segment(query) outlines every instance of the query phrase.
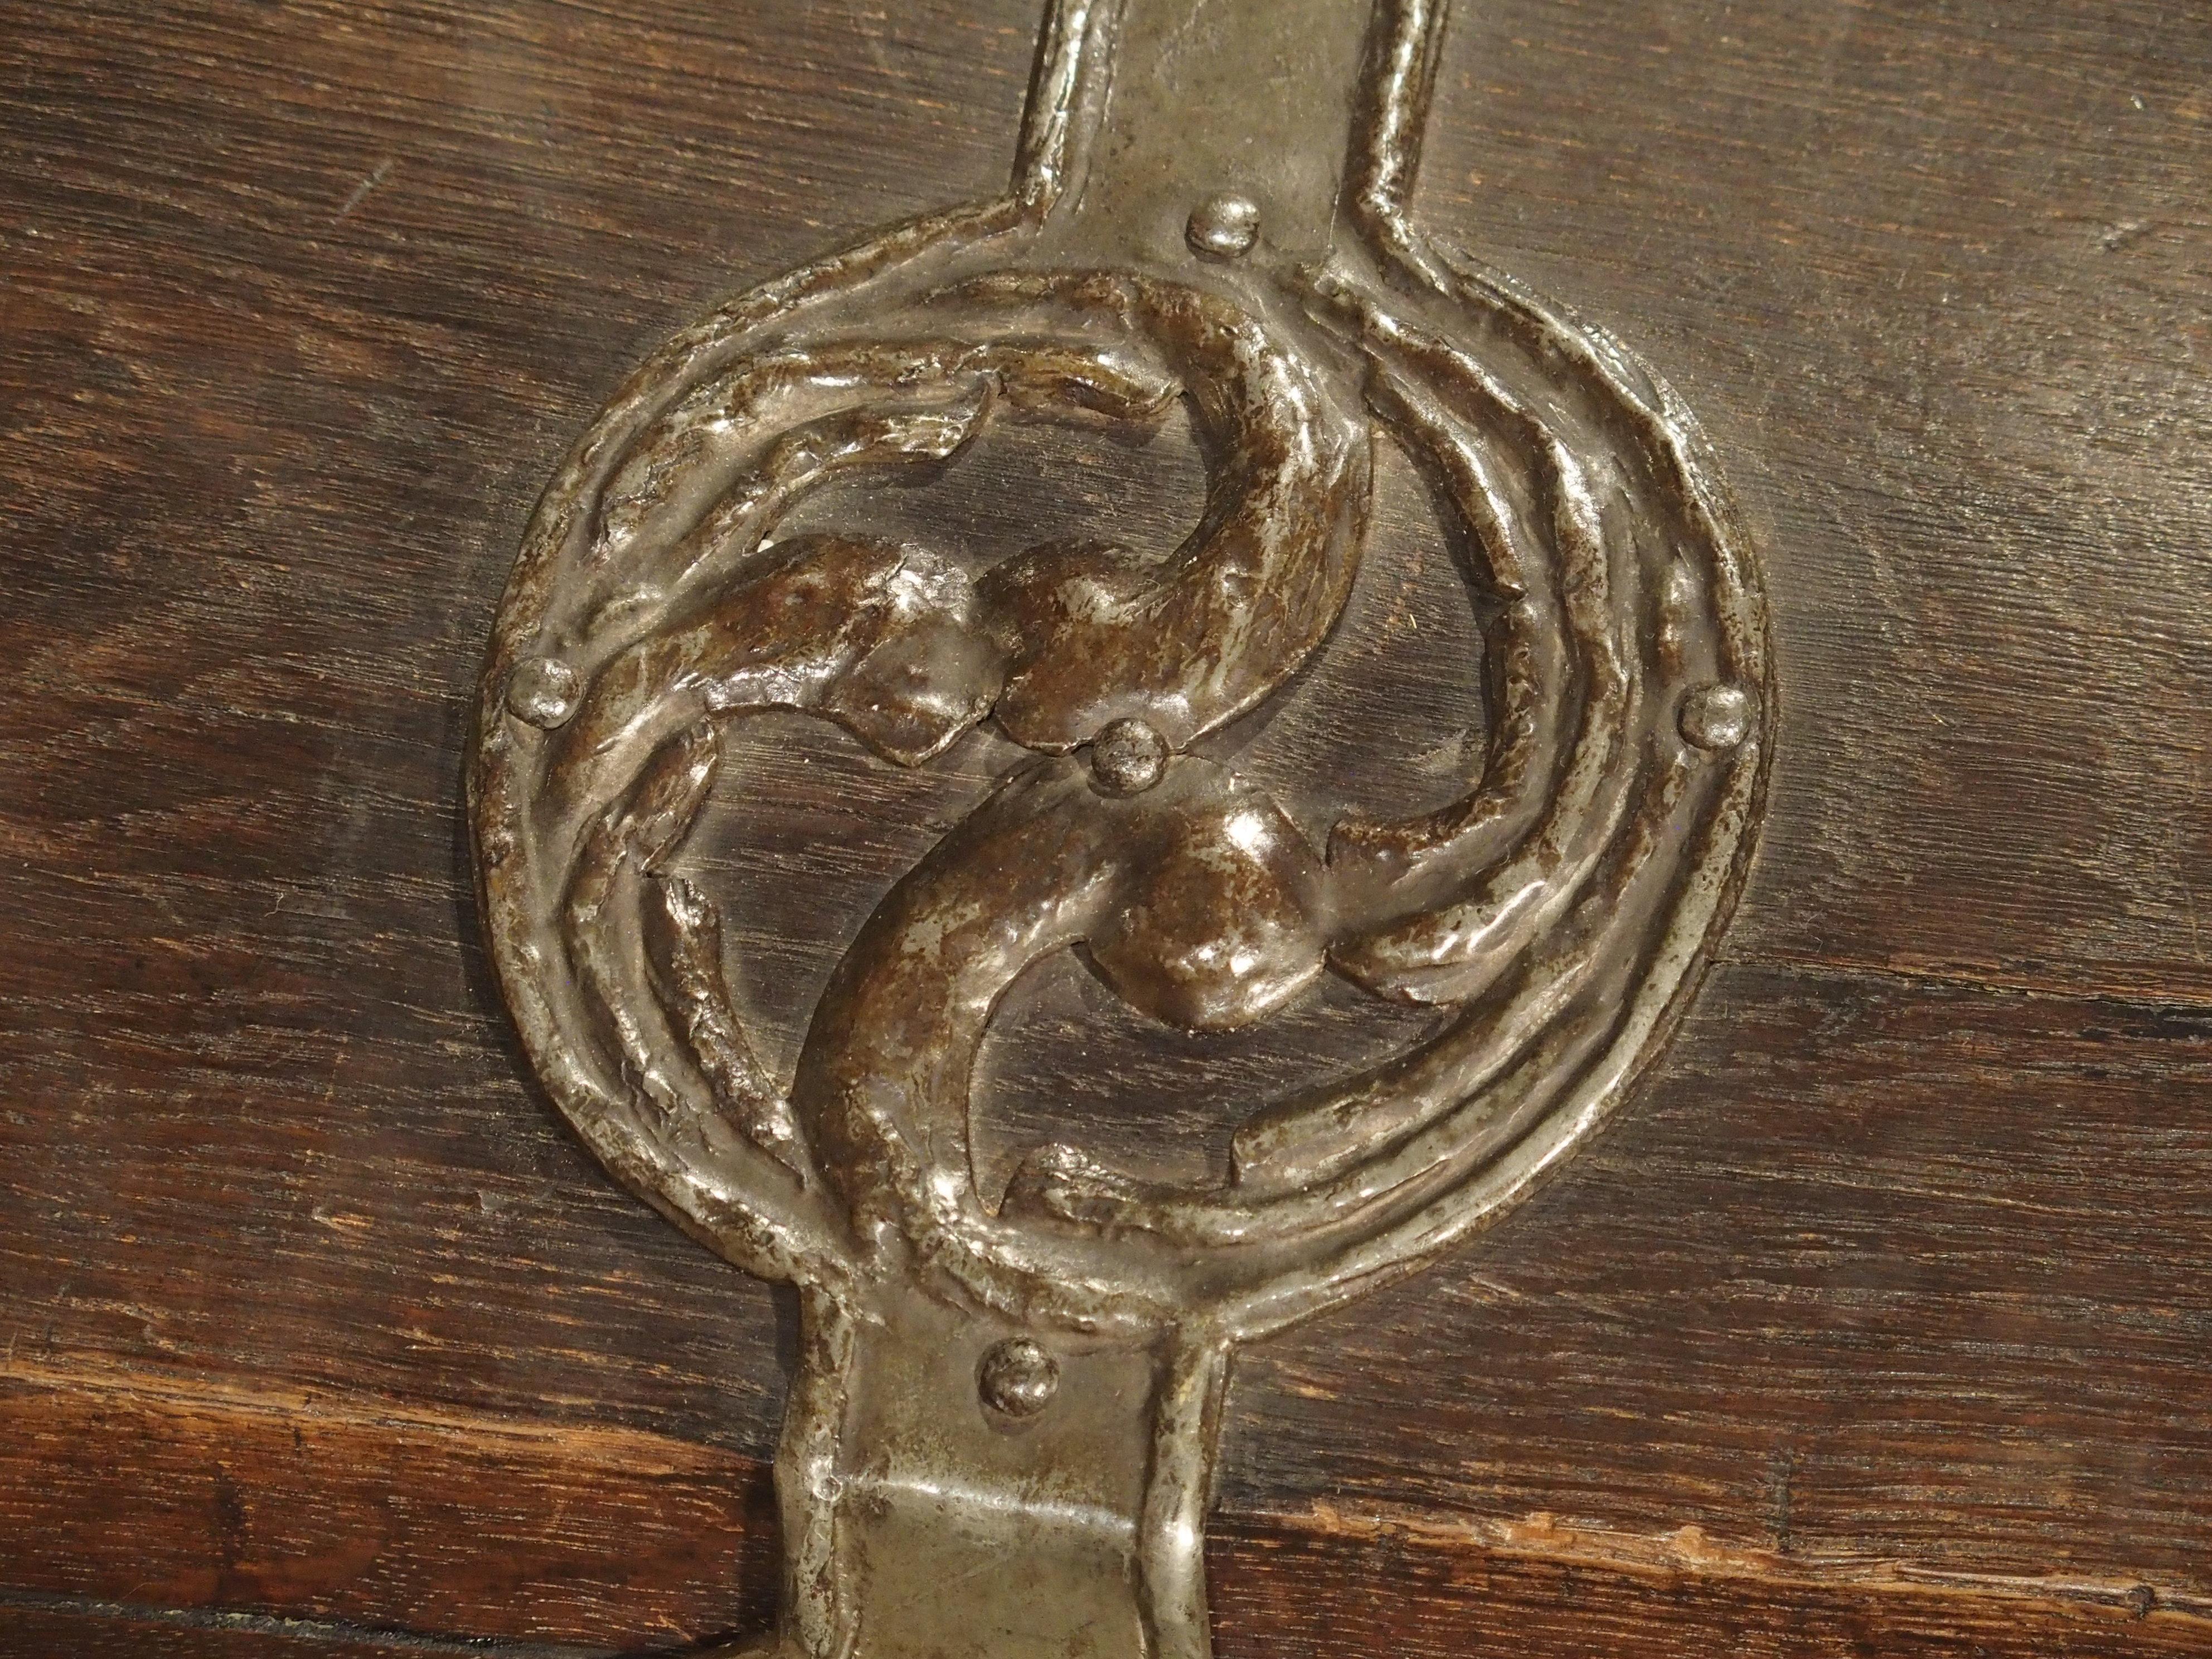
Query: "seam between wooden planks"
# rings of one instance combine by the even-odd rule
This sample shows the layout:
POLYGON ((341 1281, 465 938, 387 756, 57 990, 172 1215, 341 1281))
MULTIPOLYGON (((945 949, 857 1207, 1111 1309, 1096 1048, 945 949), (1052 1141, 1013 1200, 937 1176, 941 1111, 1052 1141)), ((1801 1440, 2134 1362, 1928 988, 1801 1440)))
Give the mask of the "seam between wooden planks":
POLYGON ((0 1609, 81 1619, 95 1619, 151 1628, 187 1629, 280 1638, 300 1644, 374 1646, 394 1653, 441 1656, 492 1656, 494 1659, 600 1659, 604 1647, 429 1633, 388 1626, 207 1608, 179 1608, 0 1588, 0 1609))

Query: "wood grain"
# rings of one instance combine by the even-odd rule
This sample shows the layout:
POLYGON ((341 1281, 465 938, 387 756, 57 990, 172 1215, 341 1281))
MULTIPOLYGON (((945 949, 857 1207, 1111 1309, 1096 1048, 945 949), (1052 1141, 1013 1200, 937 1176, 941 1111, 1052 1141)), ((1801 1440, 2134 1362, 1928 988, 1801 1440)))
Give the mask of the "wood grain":
MULTIPOLYGON (((757 1472, 773 1431, 788 1311, 609 1187, 537 1096, 484 973, 459 827, 460 757, 476 663, 529 501, 574 431, 635 359, 723 293, 896 216, 1001 181, 1036 26, 1034 0, 821 7, 789 0, 27 6, 0 3, 1 644, 13 676, 0 704, 0 1340, 19 1479, 0 1485, 0 1586, 141 1605, 249 1608, 422 1632, 641 1644, 764 1615, 757 1472), (226 1566, 222 1462, 270 1546, 226 1566), (631 1453, 689 1472, 641 1482, 631 1453)), ((2148 1587, 2158 1603, 2212 1593, 2212 1015, 2198 890, 2212 865, 2212 493, 2205 488, 2212 33, 2201 7, 2131 0, 1738 6, 1485 0, 1455 21, 1421 198, 1428 222, 1609 323, 1682 389, 1717 439, 1770 563, 1784 726, 1763 851, 1720 969, 1626 1121, 1488 1245, 1241 1364, 1221 1503, 1224 1647, 1284 1628, 1286 1651, 1371 1651, 1395 1558, 1360 1516, 1428 1524, 1397 1639, 1459 1652, 1493 1600, 1579 1653, 1644 1634, 1650 1651, 2003 1651, 2002 1625, 1955 1599, 1822 1601, 1790 1563, 1905 1560, 1917 1571, 2148 1587), (1630 1540, 1700 1534, 1759 1568, 1675 1589, 1480 1540, 1540 1515, 1630 1540)), ((756 754, 699 858, 746 901, 744 991, 788 1044, 840 938, 956 799, 813 738, 756 754)), ((1258 756, 1291 793, 1413 798, 1462 746, 1473 647, 1417 488, 1396 476, 1339 678, 1305 683, 1258 756)), ((1085 1054, 1077 1093, 1112 1143, 1218 1159, 1223 1108, 1389 1040, 1358 1001, 1325 1001, 1266 1039, 1162 1047, 1068 973, 1025 987, 988 1060, 1002 1146, 1069 1103, 1054 1045, 1085 1054)), ((906 507, 984 546, 1054 520, 1180 524, 1196 476, 1174 438, 1139 454, 994 449, 906 507)), ((2058 1599, 2049 1651, 2212 1651, 2199 1630, 2058 1599)))
POLYGON ((1602 1653, 1695 1659, 1717 1652, 1808 1659, 2092 1659, 2204 1654, 2212 1630, 2200 1611, 2160 1607, 2118 1584, 1931 1583, 1878 1571, 1791 1571, 1788 1565, 1711 1555, 1694 1535, 1646 1557, 1563 1551, 1555 1538, 1533 1549, 1384 1526, 1359 1541, 1322 1528, 1255 1535, 1238 1528, 1214 1551, 1217 1637, 1223 1654, 1390 1654, 1420 1659, 1497 1650, 1567 1659, 1602 1653))
MULTIPOLYGON (((565 1659, 610 1645, 660 1651, 766 1624, 775 1565, 763 1464, 638 1431, 530 1431, 509 1419, 403 1414, 364 1401, 152 1388, 127 1373, 57 1372, 10 1377, 0 1393, 0 1495, 62 1490, 75 1520, 52 1528, 53 1501, 0 1497, 0 1534, 23 1589, 0 1594, 0 1655, 105 1651, 230 1655, 461 1651, 453 1623, 519 1659, 565 1659), (276 1610, 192 1619, 157 1608, 212 1602, 276 1610), (88 1468, 79 1450, 90 1439, 124 1454, 88 1468)), ((1729 1545, 1691 1525, 1654 1535, 1574 1526, 1547 1516, 1504 1524, 1327 1507, 1228 1517, 1213 1528, 1209 1553, 1221 1654, 1461 1653, 1506 1639, 1532 1656, 1577 1659, 1597 1642, 1662 1656, 1729 1650, 1814 1655, 2101 1656, 2202 1653, 2212 1638, 2212 1597, 2082 1575, 2004 1577, 1936 1571, 1905 1562, 1729 1545)))

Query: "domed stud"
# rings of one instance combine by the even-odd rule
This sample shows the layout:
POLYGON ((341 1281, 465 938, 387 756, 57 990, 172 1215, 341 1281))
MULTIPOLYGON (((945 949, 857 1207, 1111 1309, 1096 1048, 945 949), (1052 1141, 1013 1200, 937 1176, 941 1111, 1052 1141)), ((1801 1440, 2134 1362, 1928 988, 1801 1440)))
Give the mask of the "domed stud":
POLYGON ((1206 258, 1224 261, 1237 258, 1249 251, 1256 242, 1260 220, 1258 205, 1248 198, 1231 192, 1211 196, 1191 212, 1186 228, 1186 239, 1193 251, 1206 258))
POLYGON ((572 666, 553 657, 538 657, 526 659, 516 667, 509 681, 506 700, 509 711, 531 725, 547 730, 557 728, 574 716, 581 701, 581 678, 572 666))
POLYGON ((1153 788, 1164 775, 1169 750, 1165 741, 1155 729, 1142 720, 1132 718, 1115 720, 1099 731, 1091 745, 1091 762, 1094 777, 1103 793, 1127 798, 1153 788))
POLYGON ((1121 998, 1139 1011, 1185 1030, 1225 1031, 1251 1025, 1291 1001, 1325 970, 1326 940, 1318 921, 1322 870, 1292 823, 1258 792, 1230 787, 1175 803, 1175 817, 1122 891, 1120 907, 1092 928, 1088 941, 1091 967, 1121 998))
POLYGON ((1749 736, 1755 707, 1750 693, 1743 687, 1730 683, 1702 687, 1686 696, 1677 720, 1683 738, 1698 748, 1712 752, 1734 749, 1749 736))
POLYGON ((1056 1359, 1039 1344, 1024 1337, 1003 1340, 985 1352, 978 1371, 979 1395, 983 1403, 993 1411, 1014 1420, 1031 1419, 1044 1410, 1056 1394, 1060 1371, 1056 1359))

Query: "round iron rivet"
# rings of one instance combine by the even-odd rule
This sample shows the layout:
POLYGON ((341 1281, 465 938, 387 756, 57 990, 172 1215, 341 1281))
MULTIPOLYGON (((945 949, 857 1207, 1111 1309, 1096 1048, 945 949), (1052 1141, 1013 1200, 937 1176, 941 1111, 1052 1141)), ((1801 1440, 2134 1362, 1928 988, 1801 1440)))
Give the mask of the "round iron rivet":
POLYGON ((533 726, 550 730, 562 726, 574 714, 580 701, 581 682, 574 668, 551 656, 524 659, 513 672, 507 690, 506 702, 511 713, 533 726))
POLYGON ((1682 737, 1695 746, 1708 750, 1730 750, 1743 742, 1750 733, 1753 708, 1752 696, 1743 687, 1731 684, 1705 686, 1691 693, 1684 701, 1678 720, 1682 737))
POLYGON ((1092 741, 1091 761, 1094 775, 1102 788, 1114 795, 1128 796, 1143 793, 1159 782, 1168 757, 1167 744, 1157 731, 1142 720, 1131 718, 1115 720, 1102 729, 1092 741))
POLYGON ((1225 193, 1210 198, 1193 210, 1187 225, 1186 238, 1193 251, 1206 258, 1224 260, 1233 259, 1249 252, 1256 241, 1260 216, 1258 205, 1248 198, 1225 193))
POLYGON ((1059 1363, 1038 1343, 1025 1338, 1011 1338, 997 1343, 985 1353, 979 1369, 979 1392, 985 1405, 1006 1417, 1029 1419, 1043 1411, 1056 1394, 1060 1378, 1059 1363))

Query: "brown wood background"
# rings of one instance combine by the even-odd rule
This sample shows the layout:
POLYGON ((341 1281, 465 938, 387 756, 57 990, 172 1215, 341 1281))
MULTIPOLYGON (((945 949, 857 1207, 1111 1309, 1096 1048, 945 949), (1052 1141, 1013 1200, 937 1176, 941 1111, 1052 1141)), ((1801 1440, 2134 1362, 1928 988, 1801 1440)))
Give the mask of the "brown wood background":
MULTIPOLYGON (((790 1310, 618 1194, 556 1123, 507 1028, 477 938, 458 794, 472 678, 515 542, 539 483, 629 364, 720 295, 896 216, 1000 185, 1028 70, 1037 0, 0 0, 0 1653, 244 1656, 651 1650, 767 1621, 775 1556, 764 1480, 790 1310)), ((2212 6, 2137 0, 1459 0, 1423 180, 1425 222, 1606 322, 1656 362, 1706 421, 1766 554, 1784 720, 1760 861, 1696 1011, 1626 1121, 1498 1236, 1423 1278, 1242 1358, 1212 1540, 1220 1649, 1236 1655, 2212 1655, 2212 6)), ((701 861, 747 895, 744 993, 787 1046, 836 941, 820 918, 857 919, 958 788, 881 775, 822 733, 752 755, 759 795, 718 821, 701 861)), ((1453 742, 1468 639, 1416 489, 1386 478, 1394 563, 1357 601, 1358 650, 1270 731, 1269 764, 1388 794, 1453 742)), ((1261 1042, 1147 1050, 1073 974, 1031 986, 990 1061, 1014 1131, 1058 1099, 1050 1044, 1086 1042, 1094 1106, 1128 1139, 1218 1156, 1208 1101, 1391 1035, 1338 998, 1261 1042)), ((1174 444, 1050 471, 1016 445, 977 458, 932 508, 982 543, 1058 515, 1158 523, 1188 509, 1194 475, 1174 444)))

